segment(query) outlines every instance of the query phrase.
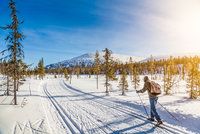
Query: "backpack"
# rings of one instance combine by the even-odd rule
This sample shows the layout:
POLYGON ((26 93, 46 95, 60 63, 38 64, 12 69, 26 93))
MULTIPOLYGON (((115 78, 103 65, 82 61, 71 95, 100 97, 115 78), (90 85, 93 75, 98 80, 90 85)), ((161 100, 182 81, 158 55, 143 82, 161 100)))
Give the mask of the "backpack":
POLYGON ((151 83, 150 86, 151 84, 150 93, 154 95, 158 95, 161 94, 161 86, 157 83, 153 81, 149 82, 151 83))

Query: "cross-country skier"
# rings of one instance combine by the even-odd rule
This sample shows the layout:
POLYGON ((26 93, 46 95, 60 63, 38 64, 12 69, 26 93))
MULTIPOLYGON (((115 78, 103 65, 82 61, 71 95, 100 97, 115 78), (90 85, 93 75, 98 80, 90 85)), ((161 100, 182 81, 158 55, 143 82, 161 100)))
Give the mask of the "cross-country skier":
POLYGON ((149 76, 145 76, 144 79, 144 83, 145 81, 143 89, 136 91, 138 93, 145 93, 143 92, 148 91, 149 98, 150 104, 150 118, 148 118, 148 120, 153 121, 155 121, 156 118, 157 122, 156 126, 157 126, 164 123, 162 121, 156 110, 156 106, 158 98, 157 95, 151 93, 151 89, 152 85, 151 87, 151 82, 148 77, 149 76))

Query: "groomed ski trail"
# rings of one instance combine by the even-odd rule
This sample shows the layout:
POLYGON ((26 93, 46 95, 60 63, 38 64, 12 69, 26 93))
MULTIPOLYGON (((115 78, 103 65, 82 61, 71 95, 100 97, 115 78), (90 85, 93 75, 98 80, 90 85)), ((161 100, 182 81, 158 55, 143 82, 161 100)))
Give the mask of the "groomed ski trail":
POLYGON ((140 112, 139 110, 123 105, 123 102, 119 103, 111 98, 93 95, 94 94, 84 92, 69 85, 62 79, 55 79, 51 80, 47 80, 43 87, 45 93, 48 98, 49 102, 53 105, 55 112, 54 112, 61 120, 65 127, 63 127, 72 133, 92 133, 90 134, 99 133, 164 133, 177 134, 184 132, 180 130, 171 126, 166 127, 162 128, 157 127, 155 128, 153 123, 147 121, 145 115, 140 112))

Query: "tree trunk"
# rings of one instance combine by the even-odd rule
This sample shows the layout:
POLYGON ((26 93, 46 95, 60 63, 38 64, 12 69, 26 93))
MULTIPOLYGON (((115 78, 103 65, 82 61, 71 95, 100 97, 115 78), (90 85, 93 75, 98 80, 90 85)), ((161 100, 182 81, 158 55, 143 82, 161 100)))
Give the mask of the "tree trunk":
MULTIPOLYGON (((16 88, 17 76, 17 60, 16 56, 17 58, 16 50, 17 52, 16 39, 14 42, 14 52, 13 56, 14 68, 14 75, 13 73, 14 79, 14 105, 17 105, 17 93, 16 95, 17 88, 16 90, 17 86, 16 88)), ((16 34, 16 31, 15 32, 16 34)))
POLYGON ((14 105, 17 105, 17 101, 16 92, 16 78, 14 78, 14 105))
POLYGON ((17 80, 16 83, 16 91, 18 91, 19 87, 19 80, 17 80))
POLYGON ((70 85, 71 83, 72 76, 70 74, 70 85))
POLYGON ((122 95, 125 95, 125 90, 123 86, 122 89, 122 95))
POLYGON ((9 93, 9 76, 7 76, 7 93, 6 93, 8 97, 9 93))
POLYGON ((109 93, 108 88, 108 76, 106 76, 106 93, 109 93))
POLYGON ((98 88, 98 73, 97 75, 97 79, 96 77, 97 83, 97 90, 98 88))

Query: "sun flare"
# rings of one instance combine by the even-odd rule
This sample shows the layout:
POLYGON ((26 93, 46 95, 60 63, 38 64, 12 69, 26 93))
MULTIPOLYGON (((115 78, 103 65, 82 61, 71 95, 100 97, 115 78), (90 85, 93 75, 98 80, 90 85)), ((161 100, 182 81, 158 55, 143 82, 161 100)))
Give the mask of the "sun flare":
MULTIPOLYGON (((161 33, 162 31, 161 35, 165 36, 167 44, 171 47, 172 50, 177 51, 180 53, 185 53, 200 52, 200 1, 196 0, 186 0, 180 1, 182 0, 178 0, 176 1, 171 1, 167 4, 161 4, 163 5, 161 9, 162 13, 165 13, 165 15, 160 17, 157 21, 156 23, 159 24, 161 33)), ((158 35, 159 36, 160 32, 158 35)))

